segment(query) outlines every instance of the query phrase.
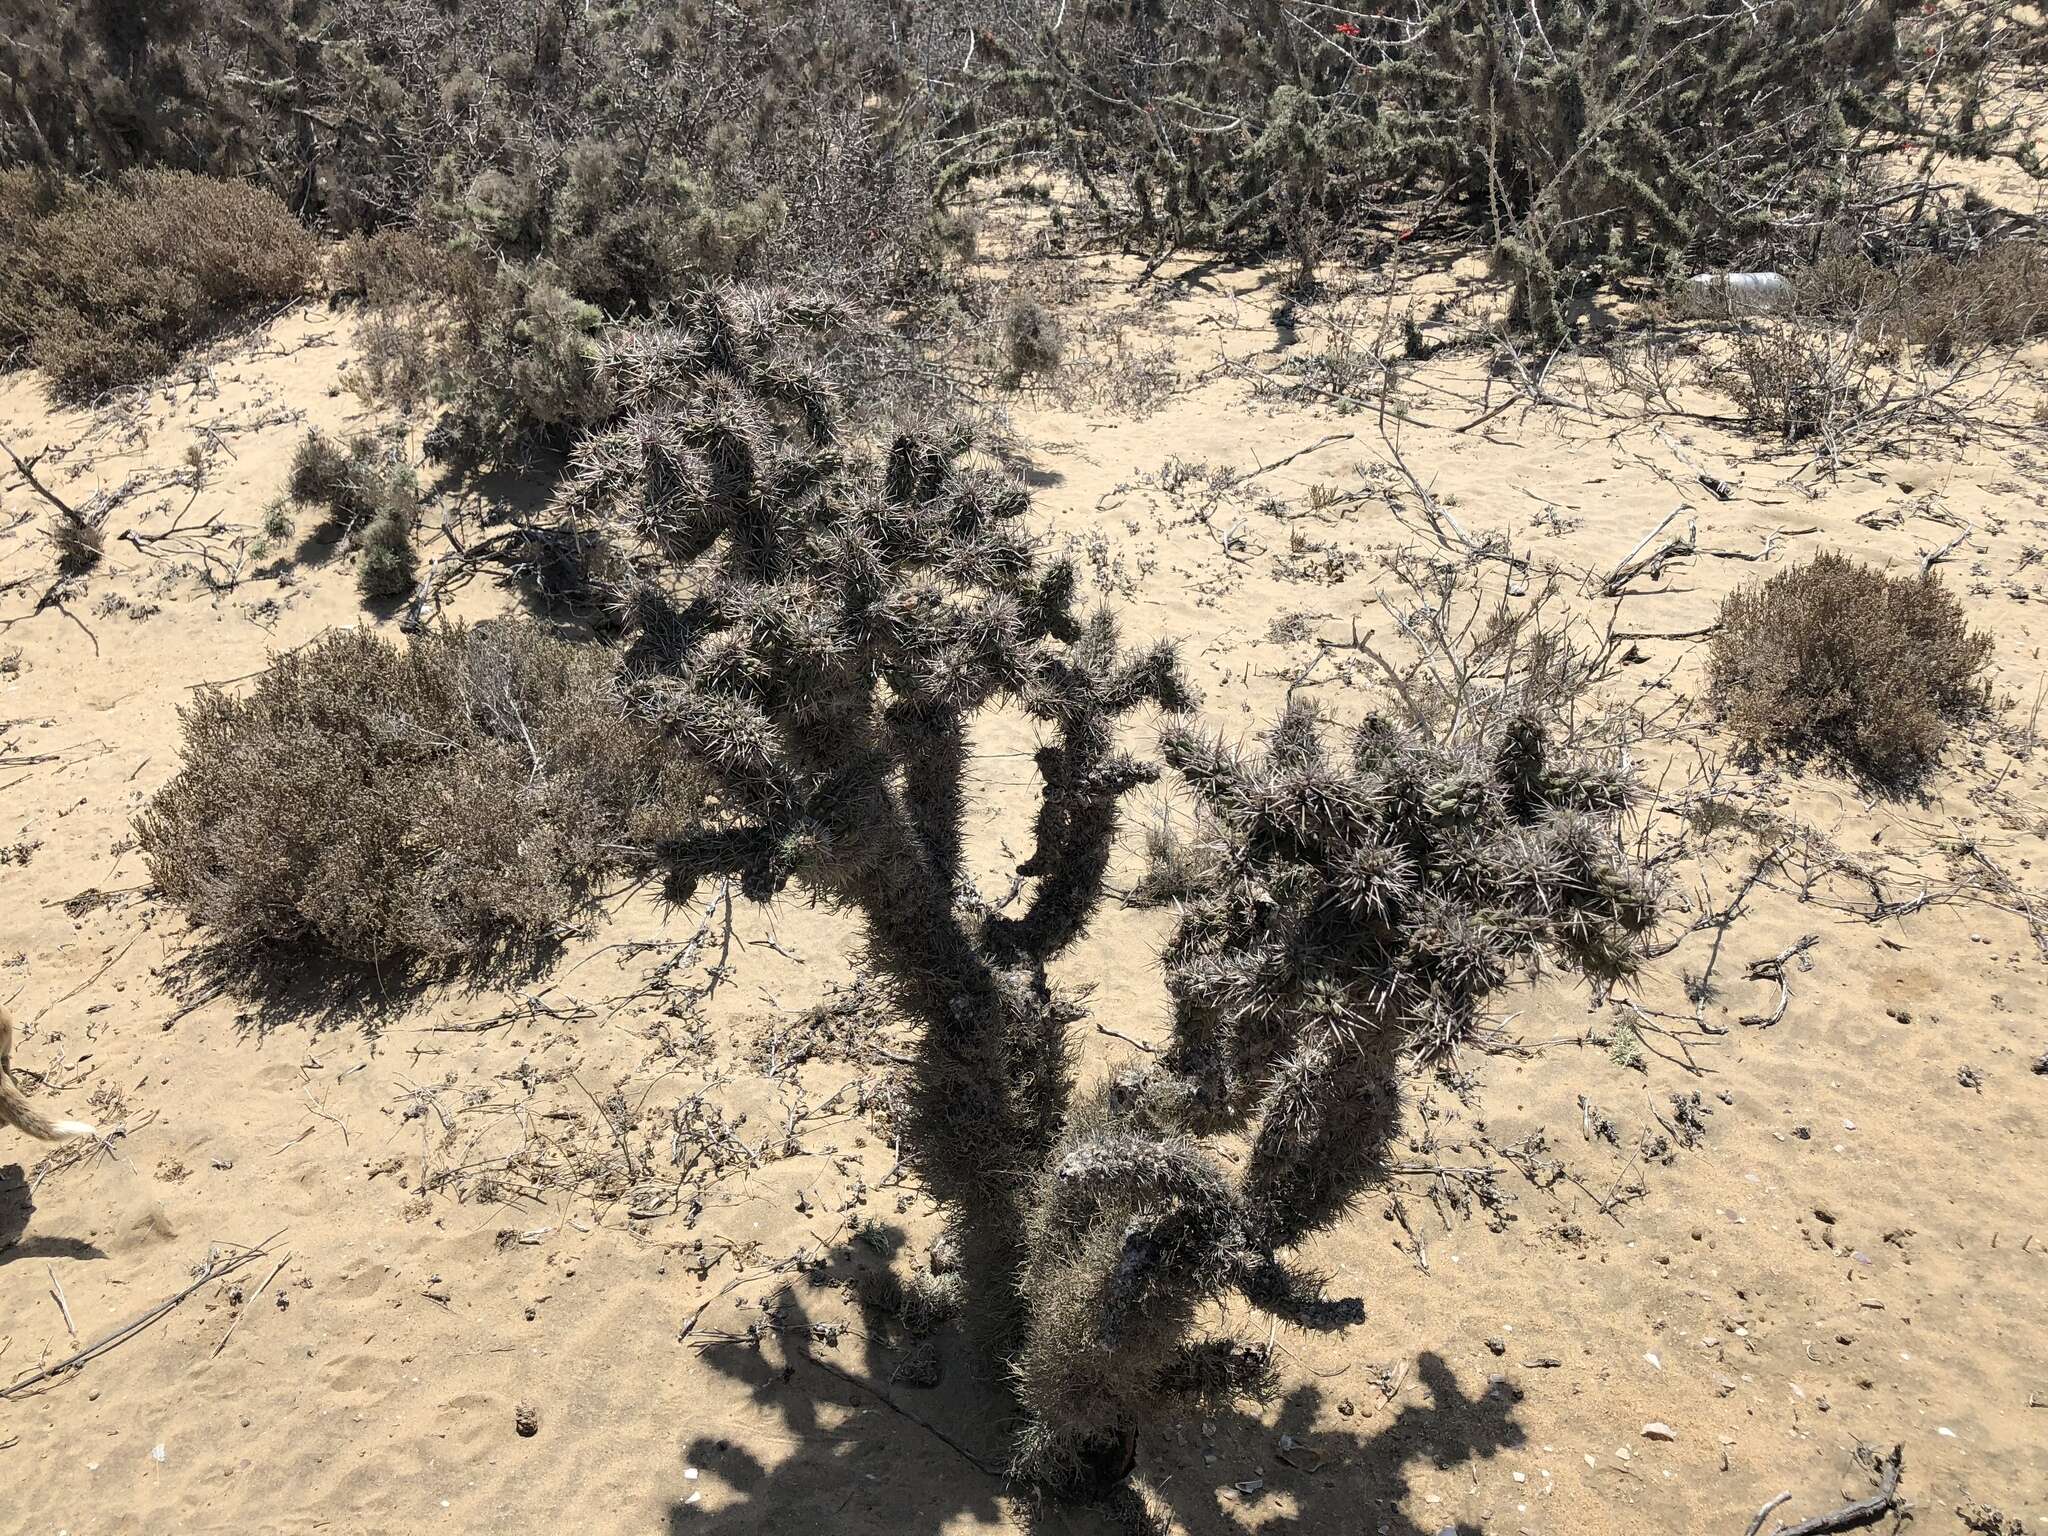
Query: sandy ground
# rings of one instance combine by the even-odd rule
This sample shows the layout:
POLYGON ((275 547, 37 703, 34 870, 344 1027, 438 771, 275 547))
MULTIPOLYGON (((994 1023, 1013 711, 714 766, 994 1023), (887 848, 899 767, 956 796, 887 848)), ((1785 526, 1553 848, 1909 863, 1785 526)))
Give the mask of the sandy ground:
MULTIPOLYGON (((345 389, 347 319, 309 306, 112 414, 52 413, 28 376, 0 379, 0 433, 65 497, 156 476, 114 514, 105 564, 51 608, 42 507, 17 479, 0 480, 0 979, 37 1100, 118 1132, 97 1148, 0 1141, 0 1384, 28 1375, 191 1287, 177 1307, 81 1369, 0 1401, 1 1526, 20 1532, 522 1530, 957 1533, 1027 1525, 983 1463, 1000 1452, 990 1395, 950 1336, 936 1389, 903 1380, 908 1348, 847 1294, 857 1269, 914 1262, 936 1223, 896 1166, 886 1068, 852 984, 848 925, 802 904, 672 914, 638 891, 531 985, 359 1001, 292 1017, 195 984, 184 921, 150 894, 129 819, 177 765, 179 705, 362 613, 346 556, 249 547, 303 432, 369 421, 345 389), (835 999, 846 1048, 792 1065, 790 1020, 835 999)), ((1368 1301, 1369 1322, 1341 1337, 1281 1336, 1283 1395, 1270 1409, 1145 1435, 1144 1481, 1183 1531, 1742 1533, 1760 1504, 1789 1490, 1780 1519, 1817 1514, 1871 1489, 1855 1449, 1901 1445, 1918 1531, 1962 1531, 1961 1504, 2048 1521, 2048 1092, 2040 858, 2048 813, 2041 742, 2048 444, 2032 416, 2040 359, 1959 438, 1857 448, 1830 474, 1708 422, 1601 404, 1560 367, 1528 409, 1468 351, 1417 365, 1402 390, 1401 454, 1471 536, 1505 535, 1591 624, 1654 636, 1699 629, 1734 584, 1823 546, 1906 567, 1955 540, 1940 566, 1996 641, 1997 720, 1956 743, 1922 799, 1877 802, 1838 778, 1739 764, 1705 720, 1696 640, 1639 638, 1605 699, 1647 721, 1642 757, 1663 798, 1645 826, 1677 905, 1640 987, 1642 1062, 1622 1065, 1614 1010, 1551 982, 1503 998, 1505 1049, 1463 1062, 1463 1088, 1418 1084, 1409 1169, 1308 1255, 1368 1301), (1681 502, 1700 549, 1611 599, 1603 580, 1681 502), (1811 936, 1774 1026, 1779 987, 1747 969, 1811 936)), ((1328 307, 1287 312, 1266 273, 1193 268, 1138 308, 1127 263, 1086 259, 1055 279, 1093 381, 1013 408, 1048 536, 1073 542, 1135 633, 1180 635, 1212 721, 1249 733, 1292 687, 1354 718, 1374 697, 1353 633, 1387 632, 1388 555, 1418 544, 1417 513, 1372 411, 1286 385, 1332 342, 1328 307)), ((1171 916, 1113 902, 1063 971, 1096 988, 1090 1071, 1163 1036, 1168 1009, 1152 958, 1171 916)), ((977 756, 977 854, 996 872, 1029 810, 1028 734, 994 719, 977 756)), ((479 579, 451 611, 487 615, 516 601, 479 579)), ((1143 819, 1174 808, 1138 806, 1118 880, 1135 876, 1143 819)), ((1044 1529, 1092 1531, 1088 1517, 1053 1511, 1044 1529)))

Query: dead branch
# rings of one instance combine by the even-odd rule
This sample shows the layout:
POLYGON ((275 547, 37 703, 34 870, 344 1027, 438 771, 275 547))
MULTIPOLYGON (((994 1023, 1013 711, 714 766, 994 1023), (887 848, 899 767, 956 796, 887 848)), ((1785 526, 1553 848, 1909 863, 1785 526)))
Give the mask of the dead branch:
POLYGON ((1641 539, 1603 581, 1602 592, 1609 597, 1619 597, 1638 576, 1646 575, 1656 579, 1670 561, 1697 553, 1697 522, 1689 520, 1685 537, 1668 540, 1652 551, 1648 547, 1676 518, 1693 510, 1689 504, 1682 503, 1641 539))
POLYGON ((1975 531, 1973 527, 1966 527, 1963 531, 1937 549, 1923 555, 1921 559, 1920 570, 1923 576, 1929 573, 1935 565, 1943 561, 1975 531))
POLYGON ((40 451, 24 461, 5 441, 0 441, 0 452, 4 452, 26 484, 67 519, 84 523, 90 520, 52 491, 35 475, 34 470, 44 455, 40 451))
POLYGON ((1744 1536, 1757 1536, 1769 1514, 1780 1505, 1790 1500, 1792 1495, 1788 1489, 1766 1503, 1758 1510, 1744 1536))
POLYGON ((1819 934, 1808 934, 1777 954, 1749 962, 1746 973, 1751 981, 1773 981, 1779 986, 1779 994, 1774 1010, 1768 1015, 1744 1015, 1739 1022, 1745 1025, 1771 1027, 1781 1021, 1789 1006, 1791 995, 1786 969, 1789 962, 1807 952, 1819 942, 1819 934))
POLYGON ((240 1249, 230 1255, 222 1255, 218 1247, 213 1248, 190 1285, 101 1336, 72 1355, 0 1389, 0 1400, 12 1399, 49 1380, 80 1367, 133 1338, 164 1317, 201 1288, 267 1255, 271 1238, 254 1248, 240 1249))
MULTIPOLYGON (((1773 1536, 1823 1536, 1869 1523, 1899 1507, 1898 1486, 1902 1470, 1902 1446, 1896 1446, 1877 1464, 1881 1479, 1879 1489, 1867 1498, 1843 1506, 1835 1511, 1810 1518, 1795 1525, 1779 1527, 1773 1536)), ((1751 1526, 1751 1536, 1755 1536, 1764 1516, 1788 1494, 1761 1511, 1756 1524, 1751 1526)))
POLYGON ((1242 477, 1242 481, 1248 481, 1262 474, 1269 472, 1335 443, 1350 441, 1355 438, 1355 433, 1346 432, 1326 435, 1317 441, 1247 473, 1242 477))

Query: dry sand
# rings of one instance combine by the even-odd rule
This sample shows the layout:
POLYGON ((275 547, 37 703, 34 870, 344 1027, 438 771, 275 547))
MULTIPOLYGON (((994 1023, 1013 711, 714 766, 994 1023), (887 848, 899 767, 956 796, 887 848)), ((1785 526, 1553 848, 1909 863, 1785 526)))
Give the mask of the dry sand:
MULTIPOLYGON (((106 561, 59 607, 28 616, 52 576, 39 504, 10 476, 0 493, 0 981, 40 1103, 121 1131, 100 1151, 0 1142, 0 1384, 67 1356, 90 1340, 188 1287, 211 1254, 268 1250, 75 1373, 0 1403, 1 1528, 29 1532, 477 1530, 958 1533, 1026 1524, 977 1460, 1000 1452, 990 1398, 952 1337, 935 1390, 902 1380, 907 1355, 845 1293, 855 1267, 913 1260, 936 1229, 931 1205, 896 1172, 877 1055, 792 1065, 763 1035, 852 981, 848 923, 793 899, 707 926, 639 891, 531 986, 350 1005, 309 1020, 192 987, 184 921, 149 893, 128 821, 177 765, 179 705, 336 625, 364 623, 346 557, 288 563, 246 548, 304 430, 369 420, 338 383, 351 354, 347 319, 309 306, 101 417, 49 411, 31 377, 0 379, 0 434, 66 496, 203 461, 203 483, 135 496, 114 516, 106 561), (233 536, 122 541, 219 517, 233 536)), ((1146 1434, 1144 1476, 1184 1531, 1730 1533, 1782 1489, 1792 1519, 1870 1491, 1854 1448, 1900 1444, 1919 1531, 1956 1531, 1965 1502, 2048 1521, 2048 1097, 2044 938, 2025 918, 2048 828, 2048 758, 2033 733, 2048 635, 2048 442, 2031 423, 2041 361, 1960 440, 1853 454, 1832 476, 1715 426, 1620 405, 1518 407, 1454 432, 1509 396, 1467 354, 1416 368, 1401 451, 1466 529, 1558 567, 1568 600, 1597 624, 1664 634, 1701 628, 1774 534, 1776 561, 1828 546, 1904 567, 1962 535, 1941 566, 1996 644, 1997 721, 1955 743, 1923 800, 1873 802, 1836 777, 1739 766, 1704 719, 1697 643, 1645 638, 1609 693, 1658 723, 1643 756, 1666 801, 1647 823, 1680 906, 1636 999, 1653 1014, 1640 1070, 1613 1060, 1615 1012, 1554 981, 1503 998, 1510 1051, 1469 1057, 1467 1095, 1418 1084, 1411 1165, 1492 1172, 1490 1205, 1457 1174, 1406 1173, 1311 1250, 1370 1316, 1342 1337, 1281 1336, 1283 1396, 1268 1410, 1146 1434), (1588 593, 1681 500, 1703 548, 1618 605, 1588 593), (1774 1027, 1777 987, 1746 968, 1812 934, 1774 1027), (1680 1137, 1672 1096, 1697 1094, 1700 1134, 1680 1137), (1872 921, 1870 903, 1925 894, 1919 911, 1872 921)), ((1147 413, 1027 396, 1015 410, 1045 532, 1092 559, 1133 631, 1181 636, 1212 721, 1249 733, 1292 685, 1352 717, 1373 700, 1352 629, 1387 631, 1385 553, 1416 542, 1381 492, 1403 490, 1372 412, 1256 395, 1252 378, 1328 345, 1324 319, 1278 328, 1273 274, 1194 267, 1124 329, 1179 380, 1147 413), (1214 495, 1169 459, 1253 470, 1336 434, 1351 434, 1214 495)), ((1133 1040, 1158 1040, 1168 1011, 1153 958, 1170 916, 1113 903, 1062 972, 1095 988, 1095 1021, 1133 1040)), ((1016 844, 1031 790, 1025 727, 999 718, 981 740, 976 852, 992 878, 1016 844)), ((1082 260, 1061 279, 1070 316, 1129 306, 1130 262, 1082 260)), ((479 579, 451 607, 474 617, 517 605, 479 579)), ((1084 1024, 1090 1072, 1136 1048, 1084 1024)), ((1149 804, 1136 809, 1117 881, 1129 885, 1149 804)))

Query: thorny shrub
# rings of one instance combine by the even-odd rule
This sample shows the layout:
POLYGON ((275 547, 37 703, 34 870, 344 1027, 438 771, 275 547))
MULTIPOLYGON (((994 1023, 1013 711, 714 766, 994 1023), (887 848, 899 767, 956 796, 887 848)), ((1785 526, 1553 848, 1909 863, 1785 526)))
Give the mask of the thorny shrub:
POLYGON ((1236 1294, 1284 1323, 1331 1329, 1359 1321, 1359 1303, 1328 1297, 1291 1254, 1385 1176, 1405 1055, 1440 1059, 1481 1028, 1486 996, 1542 958, 1603 982, 1632 970, 1653 898, 1614 832, 1632 789, 1627 762, 1582 750, 1556 722, 1552 690, 1574 686, 1575 664, 1521 620, 1474 616, 1474 640, 1492 647, 1452 709, 1414 679, 1403 684, 1406 720, 1374 718, 1346 734, 1295 708, 1249 754, 1177 721, 1194 704, 1170 645, 1127 651, 1109 614, 1077 612, 1077 574, 1027 530, 1028 494, 950 420, 906 424, 882 451, 850 435, 815 338, 827 315, 792 294, 722 291, 606 352, 620 417, 579 444, 556 509, 598 547, 636 708, 707 775, 716 813, 664 846, 674 900, 716 877, 763 901, 793 885, 860 914, 866 959, 914 1034, 903 1122, 903 1157, 946 1211, 975 1334, 1017 1399, 1012 1471, 1072 1494, 1113 1495, 1130 1469, 1140 1429, 1269 1389, 1267 1349, 1203 1330, 1212 1305, 1236 1294), (1099 909, 1122 800, 1160 770, 1120 748, 1119 723, 1148 706, 1169 717, 1160 747, 1216 828, 1216 857, 1187 872, 1183 915, 1165 957, 1175 1041, 1150 1067, 1084 1090, 1066 1036, 1085 1009, 1049 972, 1099 909), (1028 858, 996 876, 1014 888, 988 898, 966 837, 973 719, 1002 703, 1026 711, 1043 732, 1028 858), (1213 1138, 1240 1138, 1250 1155, 1226 1160, 1213 1138))

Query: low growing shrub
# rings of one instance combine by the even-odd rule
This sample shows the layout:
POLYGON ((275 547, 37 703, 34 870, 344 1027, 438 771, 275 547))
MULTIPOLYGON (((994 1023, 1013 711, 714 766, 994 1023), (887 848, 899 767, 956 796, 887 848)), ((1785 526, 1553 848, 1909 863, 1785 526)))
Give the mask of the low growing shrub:
POLYGON ((1981 678, 1993 647, 1990 635, 1969 628, 1960 604, 1936 574, 1892 575, 1828 551, 1735 592, 1723 603, 1710 653, 1709 684, 1712 700, 1738 735, 1761 747, 1831 754, 1877 782, 1897 784, 1917 776, 1938 757, 1949 724, 1986 710, 1990 691, 1981 678))
POLYGON ((1000 315, 999 342, 1005 383, 1014 388, 1027 378, 1052 374, 1058 369, 1063 355, 1063 342, 1059 323, 1043 304, 1028 295, 1013 295, 1004 304, 1000 315))
POLYGON ((79 574, 96 566, 104 554, 105 530, 103 520, 73 508, 67 508, 52 514, 47 527, 47 535, 56 554, 60 570, 67 575, 79 574))
POLYGON ((398 647, 367 631, 340 631, 276 660, 244 698, 207 690, 183 712, 183 767, 138 818, 139 841, 155 882, 196 921, 232 943, 261 947, 310 943, 356 961, 472 959, 544 942, 577 913, 602 874, 631 860, 623 849, 693 818, 692 775, 673 769, 651 734, 621 712, 608 651, 558 641, 533 624, 432 629, 398 647))
POLYGON ((418 557, 412 542, 412 522, 396 512, 386 512, 373 519, 363 530, 357 576, 358 589, 363 597, 372 601, 384 601, 406 596, 413 590, 418 570, 418 557))
POLYGON ((317 245, 273 194, 256 187, 183 173, 151 172, 131 176, 112 186, 83 189, 40 182, 22 172, 6 172, 0 190, 0 347, 25 349, 28 361, 45 371, 56 396, 78 402, 161 373, 185 350, 256 306, 286 301, 301 292, 317 263, 317 245))

